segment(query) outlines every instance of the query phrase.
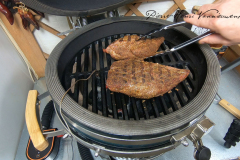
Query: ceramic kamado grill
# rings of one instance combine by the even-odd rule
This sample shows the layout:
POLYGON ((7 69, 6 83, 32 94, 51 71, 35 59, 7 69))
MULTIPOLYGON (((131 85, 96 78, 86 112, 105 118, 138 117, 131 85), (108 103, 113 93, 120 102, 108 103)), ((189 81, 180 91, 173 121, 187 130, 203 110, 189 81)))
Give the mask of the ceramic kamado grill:
MULTIPOLYGON (((189 69, 190 73, 188 77, 169 92, 161 96, 147 100, 134 98, 120 93, 113 92, 106 88, 106 81, 111 64, 115 61, 110 55, 103 52, 103 49, 119 38, 128 35, 134 34, 141 35, 165 25, 172 23, 157 18, 135 17, 118 17, 106 18, 87 25, 75 31, 64 39, 57 45, 48 58, 45 72, 47 88, 53 100, 56 112, 65 127, 65 130, 58 131, 59 134, 66 133, 72 136, 82 145, 95 151, 97 155, 110 155, 112 158, 119 159, 119 157, 132 158, 152 158, 174 149, 181 144, 188 146, 187 138, 194 143, 195 151, 194 155, 197 160, 209 159, 211 155, 210 149, 204 146, 201 140, 202 136, 208 133, 215 124, 204 115, 211 104, 217 92, 220 76, 220 70, 217 58, 211 48, 207 45, 192 44, 176 51, 145 59, 147 61, 183 69, 189 69), (80 81, 73 86, 74 82, 80 79, 85 79, 92 75, 87 81, 80 81), (66 92, 72 85, 72 89, 65 95, 66 92)), ((87 0, 76 1, 34 0, 22 0, 26 5, 46 13, 61 15, 82 16, 101 14, 106 11, 112 11, 119 7, 132 1, 130 0, 111 0, 107 1, 87 0)), ((160 46, 159 50, 164 50, 170 48, 186 41, 196 36, 193 32, 184 27, 177 27, 166 30, 162 35, 154 34, 155 37, 163 36, 165 39, 164 43, 160 46)), ((38 133, 42 137, 42 141, 36 141, 36 145, 43 149, 47 143, 42 133, 38 133)), ((29 132, 34 144, 35 135, 31 136, 31 128, 28 127, 29 132)))

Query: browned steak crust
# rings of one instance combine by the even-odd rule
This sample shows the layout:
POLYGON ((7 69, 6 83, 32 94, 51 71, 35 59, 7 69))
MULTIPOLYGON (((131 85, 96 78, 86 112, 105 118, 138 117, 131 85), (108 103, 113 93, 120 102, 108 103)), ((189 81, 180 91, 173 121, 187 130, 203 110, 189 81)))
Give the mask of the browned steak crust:
POLYGON ((164 37, 155 38, 151 39, 139 40, 139 36, 135 35, 130 35, 132 36, 125 36, 115 41, 111 44, 105 49, 103 49, 103 51, 110 54, 112 58, 117 59, 115 60, 133 59, 140 58, 144 58, 155 55, 160 46, 163 42, 164 41, 164 37))
POLYGON ((134 97, 144 99, 148 99, 162 95, 169 91, 182 81, 189 75, 190 71, 186 69, 179 69, 163 65, 157 63, 145 62, 141 60, 124 60, 120 61, 116 61, 112 64, 110 69, 108 73, 108 76, 106 84, 109 89, 114 92, 118 92, 134 97))

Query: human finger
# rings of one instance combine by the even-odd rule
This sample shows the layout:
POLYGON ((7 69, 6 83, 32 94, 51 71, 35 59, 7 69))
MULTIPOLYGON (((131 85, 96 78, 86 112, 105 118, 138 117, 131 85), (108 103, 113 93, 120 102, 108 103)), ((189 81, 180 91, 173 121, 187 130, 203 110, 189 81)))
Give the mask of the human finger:
POLYGON ((197 15, 192 14, 188 14, 190 15, 186 15, 184 18, 184 22, 185 21, 188 23, 192 24, 196 26, 210 29, 214 31, 215 31, 216 28, 215 27, 213 24, 213 20, 212 18, 208 18, 197 15))
POLYGON ((213 34, 204 38, 199 41, 199 44, 206 44, 204 43, 211 44, 218 44, 227 45, 231 45, 231 42, 225 38, 218 34, 213 34))

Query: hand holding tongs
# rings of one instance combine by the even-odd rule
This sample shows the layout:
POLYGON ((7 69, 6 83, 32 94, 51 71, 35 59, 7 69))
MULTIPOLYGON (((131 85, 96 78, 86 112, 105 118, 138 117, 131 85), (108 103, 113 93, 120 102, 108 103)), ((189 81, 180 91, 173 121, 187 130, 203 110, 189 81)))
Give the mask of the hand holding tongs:
MULTIPOLYGON (((191 39, 176 46, 170 49, 162 50, 164 51, 157 52, 157 54, 153 56, 155 56, 161 54, 168 52, 172 52, 180 49, 193 43, 198 41, 203 38, 208 36, 214 33, 215 32, 208 31, 203 34, 191 39)), ((160 29, 152 31, 149 33, 145 35, 139 37, 141 38, 138 39, 146 38, 146 37, 158 32, 169 29, 170 28, 171 28, 175 27, 180 26, 186 23, 185 21, 181 21, 181 22, 176 23, 164 26, 163 25, 160 29)), ((152 55, 151 57, 153 57, 152 55)))

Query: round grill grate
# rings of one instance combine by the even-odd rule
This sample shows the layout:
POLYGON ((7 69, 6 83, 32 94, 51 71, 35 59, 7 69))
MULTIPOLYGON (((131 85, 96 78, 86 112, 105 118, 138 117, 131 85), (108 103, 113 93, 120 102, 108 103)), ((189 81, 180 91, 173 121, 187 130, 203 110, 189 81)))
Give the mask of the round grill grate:
MULTIPOLYGON (((94 70, 98 70, 93 74, 92 78, 87 81, 80 81, 72 88, 69 94, 74 100, 83 107, 93 112, 103 116, 118 119, 128 120, 151 119, 167 115, 183 107, 193 99, 200 90, 201 83, 205 78, 205 76, 199 76, 196 64, 182 51, 165 54, 155 57, 145 59, 145 61, 157 63, 183 69, 189 69, 191 72, 188 77, 169 92, 161 96, 147 100, 134 98, 120 93, 116 93, 111 91, 105 87, 106 85, 107 74, 111 65, 114 61, 109 54, 103 53, 102 49, 107 47, 111 43, 119 38, 124 36, 124 34, 119 35, 113 35, 96 41, 85 47, 73 58, 71 63, 66 67, 63 85, 66 90, 75 83, 78 79, 86 79, 94 70)), ((170 48, 174 46, 173 44, 166 40, 160 47, 158 51, 167 49, 165 48, 170 48)))

